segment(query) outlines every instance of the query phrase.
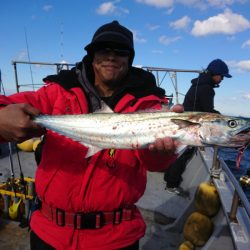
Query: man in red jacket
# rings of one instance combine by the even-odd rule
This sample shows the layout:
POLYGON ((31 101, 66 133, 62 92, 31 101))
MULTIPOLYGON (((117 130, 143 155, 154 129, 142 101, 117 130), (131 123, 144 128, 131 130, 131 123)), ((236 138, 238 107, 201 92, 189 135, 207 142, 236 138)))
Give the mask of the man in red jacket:
MULTIPOLYGON (((174 154, 176 147, 175 142, 171 138, 158 139, 146 149, 134 150, 106 149, 95 154, 91 157, 85 158, 88 148, 72 140, 40 127, 32 121, 32 117, 40 114, 84 114, 93 112, 101 108, 101 101, 105 102, 116 113, 134 112, 139 110, 152 108, 159 109, 166 102, 164 90, 156 86, 155 79, 152 74, 141 69, 132 67, 134 55, 133 35, 128 29, 120 25, 116 20, 100 27, 95 33, 90 44, 85 47, 87 54, 80 63, 70 70, 63 70, 57 75, 48 76, 44 80, 46 84, 37 91, 19 93, 9 96, 0 96, 0 136, 2 141, 13 141, 20 142, 29 138, 44 134, 44 140, 35 179, 37 195, 40 201, 40 206, 32 215, 30 224, 31 230, 31 249, 60 249, 64 250, 83 249, 109 250, 114 249, 139 249, 139 239, 145 234, 145 224, 139 210, 134 205, 143 194, 146 186, 146 170, 157 171, 167 168, 177 158, 174 154)), ((176 106, 173 111, 183 112, 182 106, 176 106)))

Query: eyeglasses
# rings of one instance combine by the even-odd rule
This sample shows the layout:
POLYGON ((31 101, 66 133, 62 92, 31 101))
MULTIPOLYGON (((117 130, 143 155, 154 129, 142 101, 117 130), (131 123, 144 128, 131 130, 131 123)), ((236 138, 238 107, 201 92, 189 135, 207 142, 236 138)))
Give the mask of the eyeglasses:
POLYGON ((108 48, 98 48, 100 49, 96 49, 96 52, 100 54, 106 55, 112 53, 113 53, 117 56, 124 57, 129 56, 131 52, 129 51, 131 50, 124 49, 108 48))

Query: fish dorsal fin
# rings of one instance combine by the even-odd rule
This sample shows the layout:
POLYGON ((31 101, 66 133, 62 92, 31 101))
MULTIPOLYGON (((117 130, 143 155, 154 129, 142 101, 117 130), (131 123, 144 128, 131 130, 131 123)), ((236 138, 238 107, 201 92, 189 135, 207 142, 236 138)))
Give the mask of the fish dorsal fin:
POLYGON ((95 111, 94 113, 114 113, 114 112, 102 99, 101 102, 101 108, 95 111))
POLYGON ((172 122, 179 126, 180 130, 181 129, 192 126, 200 126, 198 127, 202 126, 198 123, 196 123, 189 121, 186 120, 173 118, 172 120, 171 118, 171 122, 172 122))

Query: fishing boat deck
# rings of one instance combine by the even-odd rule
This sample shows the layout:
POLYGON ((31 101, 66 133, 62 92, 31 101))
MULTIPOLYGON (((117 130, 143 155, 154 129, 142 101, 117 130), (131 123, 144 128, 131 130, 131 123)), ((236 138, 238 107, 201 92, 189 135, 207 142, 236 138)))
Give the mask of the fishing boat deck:
MULTIPOLYGON (((7 219, 0 217, 0 249, 9 250, 30 250, 29 241, 29 234, 28 227, 21 228, 19 221, 15 221, 7 219)), ((27 177, 34 177, 36 168, 34 153, 20 152, 19 157, 21 164, 23 174, 27 177)), ((4 182, 11 177, 10 160, 9 156, 2 157, 0 159, 0 173, 2 174, 0 177, 0 183, 4 182)), ((18 163, 18 159, 16 154, 13 154, 12 160, 13 160, 14 174, 15 178, 20 176, 20 169, 18 163)), ((6 151, 1 153, 6 156, 6 151)))
POLYGON ((29 244, 29 232, 27 226, 26 228, 22 228, 19 226, 20 222, 7 220, 0 218, 0 249, 9 250, 28 250, 30 249, 29 244))

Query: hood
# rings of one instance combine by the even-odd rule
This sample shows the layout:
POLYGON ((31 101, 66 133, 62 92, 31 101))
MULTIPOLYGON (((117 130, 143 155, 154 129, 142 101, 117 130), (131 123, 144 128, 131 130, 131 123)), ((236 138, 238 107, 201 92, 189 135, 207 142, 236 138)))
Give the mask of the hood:
POLYGON ((192 86, 196 86, 198 83, 199 87, 201 85, 209 85, 214 88, 219 87, 219 85, 215 85, 213 82, 211 73, 210 72, 206 72, 204 73, 200 73, 198 77, 191 80, 191 82, 192 86))
MULTIPOLYGON (((60 71, 57 75, 51 75, 44 78, 44 82, 55 82, 59 84, 66 89, 69 89, 73 87, 81 87, 85 92, 89 102, 91 112, 101 108, 101 100, 93 85, 94 79, 94 74, 92 66, 92 61, 90 56, 86 55, 81 62, 77 63, 75 68, 74 66, 71 70, 64 70, 60 71)), ((153 74, 149 72, 139 68, 134 67, 130 67, 129 71, 127 75, 121 82, 121 86, 113 93, 111 104, 111 108, 114 108, 118 101, 127 93, 132 94, 135 98, 139 98, 150 95, 154 95, 163 98, 165 95, 165 90, 157 86, 155 78, 153 74)))

